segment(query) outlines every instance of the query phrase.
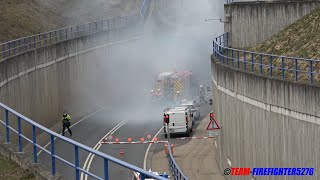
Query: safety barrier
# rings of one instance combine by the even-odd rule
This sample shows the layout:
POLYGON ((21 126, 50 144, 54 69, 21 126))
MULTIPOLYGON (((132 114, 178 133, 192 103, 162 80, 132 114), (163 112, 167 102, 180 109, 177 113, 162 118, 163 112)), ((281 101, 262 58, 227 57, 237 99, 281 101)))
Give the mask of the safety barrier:
MULTIPOLYGON (((38 158, 37 151, 41 150, 50 156, 51 162, 51 169, 52 175, 56 175, 56 160, 58 160, 74 169, 76 179, 80 180, 80 173, 83 173, 95 179, 109 179, 109 161, 136 172, 140 173, 140 179, 143 180, 147 177, 162 180, 166 180, 166 178, 155 175, 142 169, 93 149, 80 143, 56 133, 45 127, 20 114, 2 103, 0 103, 0 109, 4 111, 5 119, 4 121, 0 119, 0 124, 4 125, 5 131, 6 143, 10 143, 11 139, 10 136, 12 132, 16 133, 18 136, 17 140, 18 148, 18 152, 23 152, 23 142, 32 143, 32 148, 33 162, 38 164, 38 158), (104 171, 104 176, 99 178, 99 176, 81 168, 79 160, 79 151, 85 151, 103 159, 104 165, 103 167, 104 171), (71 145, 74 147, 74 160, 71 162, 63 158, 56 153, 55 142, 56 139, 71 145), (49 135, 50 139, 50 149, 48 150, 37 143, 37 136, 40 132, 49 135), (22 130, 29 126, 32 131, 32 136, 30 137, 22 130), (12 122, 10 117, 15 117, 17 122, 12 122)), ((151 4, 145 1, 141 8, 141 14, 123 17, 118 17, 106 20, 99 21, 81 25, 69 27, 26 37, 0 44, 0 59, 4 59, 12 56, 49 45, 54 44, 71 39, 104 31, 123 29, 132 25, 139 25, 139 24, 146 14, 147 6, 151 4)))
POLYGON ((319 74, 320 60, 291 57, 262 53, 253 52, 249 51, 236 49, 228 47, 228 32, 218 37, 213 40, 213 52, 215 57, 222 63, 226 65, 234 68, 243 70, 247 72, 255 73, 261 75, 279 79, 312 84, 320 84, 320 76, 319 74))
POLYGON ((148 7, 146 7, 150 5, 150 0, 145 0, 141 7, 141 11, 139 15, 126 16, 122 17, 117 17, 105 20, 97 21, 85 24, 73 26, 68 27, 51 31, 38 34, 13 40, 0 44, 0 60, 22 53, 38 48, 54 44, 79 37, 85 36, 96 33, 106 31, 121 29, 133 26, 134 25, 138 25, 142 20, 146 14, 148 7))
POLYGON ((109 162, 112 162, 121 166, 129 169, 135 172, 139 172, 141 177, 139 179, 143 180, 147 177, 154 178, 160 180, 166 180, 166 178, 161 177, 125 162, 95 150, 89 147, 75 141, 71 139, 65 137, 43 126, 20 114, 2 103, 0 103, 1 110, 4 110, 5 117, 5 121, 1 120, 0 119, 0 123, 5 126, 6 136, 6 143, 10 143, 10 135, 12 131, 18 135, 18 151, 19 153, 23 152, 23 139, 32 144, 33 148, 33 162, 38 164, 38 157, 37 153, 39 149, 46 153, 50 155, 51 159, 51 169, 52 175, 56 175, 56 160, 58 160, 73 168, 74 168, 76 180, 80 180, 80 173, 83 173, 95 179, 103 180, 102 179, 109 180, 109 162), (85 151, 103 159, 104 165, 104 176, 103 178, 81 168, 79 161, 79 151, 85 151), (55 141, 56 138, 69 144, 74 146, 74 161, 72 162, 68 161, 56 154, 55 141), (50 150, 48 150, 37 143, 37 132, 39 131, 44 132, 50 136, 50 140, 51 144, 50 146, 50 150), (26 128, 27 124, 32 127, 32 137, 28 138, 22 131, 22 123, 25 123, 23 127, 26 128), (11 127, 13 126, 9 125, 15 122, 10 122, 9 116, 16 116, 17 124, 17 128, 11 127))
POLYGON ((188 180, 187 176, 185 176, 174 159, 173 155, 171 151, 170 143, 168 141, 167 146, 169 154, 168 155, 168 159, 170 167, 170 169, 171 173, 175 180, 188 180))

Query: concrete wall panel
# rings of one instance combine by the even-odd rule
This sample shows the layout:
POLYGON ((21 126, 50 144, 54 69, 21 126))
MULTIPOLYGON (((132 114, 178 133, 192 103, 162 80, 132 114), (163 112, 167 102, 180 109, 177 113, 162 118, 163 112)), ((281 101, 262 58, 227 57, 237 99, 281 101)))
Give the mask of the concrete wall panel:
POLYGON ((245 2, 239 3, 225 4, 225 15, 230 14, 230 19, 226 18, 225 29, 226 32, 230 32, 230 36, 231 40, 229 44, 233 47, 240 48, 244 48, 253 47, 265 41, 272 36, 283 29, 309 13, 320 5, 319 1, 312 0, 310 1, 282 1, 260 2, 245 2))
MULTIPOLYGON (((217 160, 221 170, 228 168, 227 157, 231 160, 233 167, 314 167, 317 171, 320 167, 319 163, 320 159, 320 123, 318 113, 318 108, 316 102, 319 102, 320 88, 314 86, 304 85, 296 83, 267 78, 229 68, 212 59, 212 72, 214 96, 214 108, 215 118, 223 126, 217 139, 217 148, 219 156, 217 160), (284 110, 288 111, 287 115, 284 110)), ((302 178, 297 176, 288 178, 289 177, 264 176, 256 179, 293 179, 297 180, 302 178)), ((247 179, 244 177, 234 177, 231 179, 247 179)), ((307 178, 317 180, 317 176, 307 178)))

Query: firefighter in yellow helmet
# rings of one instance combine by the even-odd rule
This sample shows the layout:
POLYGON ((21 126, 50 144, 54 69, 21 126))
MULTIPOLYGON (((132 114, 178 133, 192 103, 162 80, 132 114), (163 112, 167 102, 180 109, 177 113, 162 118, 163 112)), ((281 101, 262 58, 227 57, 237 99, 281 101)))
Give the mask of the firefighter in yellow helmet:
POLYGON ((71 119, 71 116, 66 113, 64 113, 62 118, 62 122, 63 126, 62 135, 64 136, 65 129, 67 128, 70 134, 71 137, 72 135, 72 131, 70 130, 71 122, 70 123, 71 119))

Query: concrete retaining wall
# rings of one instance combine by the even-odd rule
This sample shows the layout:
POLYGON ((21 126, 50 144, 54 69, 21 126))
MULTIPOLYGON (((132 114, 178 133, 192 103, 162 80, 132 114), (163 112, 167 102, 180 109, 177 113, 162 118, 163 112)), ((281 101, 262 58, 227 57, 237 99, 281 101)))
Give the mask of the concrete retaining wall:
MULTIPOLYGON (((106 93, 106 89, 102 90, 101 81, 104 77, 98 76, 97 68, 100 66, 101 61, 106 61, 106 57, 110 56, 111 51, 105 49, 120 47, 111 47, 121 43, 125 43, 138 34, 136 30, 131 29, 130 33, 123 30, 112 31, 100 33, 74 39, 27 52, 4 60, 0 62, 0 101, 22 114, 47 127, 51 127, 60 122, 63 111, 69 112, 75 120, 88 114, 103 105, 104 101, 100 97, 102 92, 106 93), (122 42, 121 39, 130 39, 122 42)), ((23 125, 23 132, 29 134, 31 127, 23 125)), ((16 118, 10 117, 10 124, 15 126, 16 122, 16 118)), ((4 120, 4 114, 2 110, 1 116, 4 120)))
POLYGON ((225 28, 225 32, 230 32, 231 37, 230 46, 237 48, 243 48, 252 47, 257 45, 263 42, 278 32, 310 12, 314 9, 320 5, 320 1, 284 1, 262 2, 246 2, 227 4, 224 6, 225 10, 225 15, 230 15, 230 18, 226 18, 225 28))
MULTIPOLYGON (((232 69, 223 65, 212 59, 212 72, 214 99, 214 111, 215 117, 222 126, 218 137, 216 146, 218 151, 217 161, 222 172, 228 166, 228 158, 232 167, 313 167, 319 171, 320 165, 320 108, 318 104, 320 101, 320 88, 315 86, 303 85, 297 83, 271 79, 232 69)), ((298 176, 290 177, 263 176, 256 179, 266 179, 270 180, 277 179, 302 179, 298 176)), ((248 179, 248 177, 238 178, 233 177, 232 179, 248 179)), ((319 179, 315 176, 307 179, 319 179)), ((231 177, 227 175, 227 179, 231 179, 231 177)))

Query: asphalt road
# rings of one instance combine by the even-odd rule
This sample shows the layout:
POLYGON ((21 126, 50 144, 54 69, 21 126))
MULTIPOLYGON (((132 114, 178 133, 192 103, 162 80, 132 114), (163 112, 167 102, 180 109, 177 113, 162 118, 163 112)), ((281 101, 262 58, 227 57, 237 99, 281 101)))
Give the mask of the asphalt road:
MULTIPOLYGON (((146 138, 146 134, 151 134, 154 136, 162 126, 162 110, 160 109, 154 109, 149 111, 146 109, 145 113, 151 113, 147 116, 142 116, 134 115, 131 117, 122 118, 120 114, 113 116, 111 110, 103 110, 82 121, 72 128, 73 134, 71 138, 90 147, 94 147, 110 130, 124 120, 128 121, 116 131, 113 134, 114 138, 118 138, 122 141, 126 141, 128 137, 132 137, 133 141, 137 141, 142 137, 146 138)), ((137 166, 143 168, 144 157, 148 146, 147 144, 129 144, 125 145, 111 144, 103 144, 98 151, 102 152, 137 166), (120 155, 120 148, 124 148, 124 155, 120 155)), ((55 140, 56 154, 74 164, 74 147, 60 140, 55 140)), ((133 173, 129 170, 110 162, 109 169, 109 175, 110 179, 122 179, 120 180, 132 179, 133 173)), ((75 179, 75 170, 66 164, 56 160, 57 172, 65 177, 65 179, 75 179)), ((98 175, 99 177, 103 177, 104 171, 103 159, 95 156, 92 161, 89 171, 94 174, 98 175)), ((49 170, 51 167, 51 157, 45 153, 42 152, 39 156, 40 163, 45 165, 49 170)), ((79 154, 80 165, 82 168, 89 154, 80 149, 79 154)), ((202 118, 208 113, 210 109, 209 105, 202 105, 200 108, 202 118)), ((178 146, 187 143, 189 140, 179 140, 171 139, 171 142, 178 146)), ((154 145, 151 151, 163 151, 163 145, 154 145)), ((160 134, 158 138, 164 139, 163 133, 160 134)), ((200 121, 196 121, 195 126, 199 124, 200 121)), ((69 133, 67 131, 65 136, 69 137, 69 133)), ((89 177, 88 179, 94 179, 89 177)))

